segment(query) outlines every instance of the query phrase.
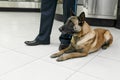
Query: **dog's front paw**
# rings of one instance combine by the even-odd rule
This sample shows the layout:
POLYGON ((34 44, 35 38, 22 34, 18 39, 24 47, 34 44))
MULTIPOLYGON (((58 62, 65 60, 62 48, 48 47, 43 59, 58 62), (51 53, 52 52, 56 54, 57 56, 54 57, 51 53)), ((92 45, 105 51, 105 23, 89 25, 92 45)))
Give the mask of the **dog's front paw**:
POLYGON ((55 54, 53 54, 49 57, 54 58, 55 58, 59 56, 56 52, 55 54))
POLYGON ((56 61, 60 62, 65 60, 67 59, 63 56, 59 56, 61 57, 58 57, 56 61))

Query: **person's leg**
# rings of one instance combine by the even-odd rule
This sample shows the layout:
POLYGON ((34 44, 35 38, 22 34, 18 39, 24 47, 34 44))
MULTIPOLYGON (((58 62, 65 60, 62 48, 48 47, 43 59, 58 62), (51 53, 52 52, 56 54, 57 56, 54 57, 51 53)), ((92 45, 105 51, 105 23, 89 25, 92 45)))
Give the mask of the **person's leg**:
MULTIPOLYGON (((71 12, 71 8, 73 12, 76 13, 76 9, 77 3, 76 5, 76 0, 63 0, 63 12, 64 24, 71 15, 70 12, 71 14, 70 10, 71 12)), ((69 46, 72 35, 68 34, 61 34, 61 36, 59 38, 61 43, 59 47, 59 50, 63 49, 69 46)))
POLYGON ((76 15, 77 10, 76 6, 77 8, 77 0, 63 0, 63 12, 64 24, 71 15, 71 8, 72 10, 76 15))
POLYGON ((116 28, 120 29, 120 1, 118 0, 118 4, 117 11, 117 15, 116 26, 115 24, 116 28))
POLYGON ((25 42, 27 45, 31 45, 34 46, 32 45, 46 44, 50 44, 50 36, 52 28, 54 18, 57 2, 57 0, 42 0, 41 3, 41 17, 40 28, 39 33, 35 40, 33 41, 27 41, 25 42))

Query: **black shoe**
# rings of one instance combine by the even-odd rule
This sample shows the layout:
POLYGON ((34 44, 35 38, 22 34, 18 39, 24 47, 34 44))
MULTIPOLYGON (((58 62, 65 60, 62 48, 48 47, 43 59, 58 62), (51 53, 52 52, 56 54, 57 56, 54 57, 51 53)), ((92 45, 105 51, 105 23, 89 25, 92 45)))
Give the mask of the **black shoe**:
POLYGON ((47 45, 51 43, 49 42, 42 42, 34 40, 32 41, 25 41, 24 43, 29 46, 33 46, 40 45, 47 45))
POLYGON ((60 50, 67 48, 69 45, 70 44, 60 44, 59 49, 60 50))

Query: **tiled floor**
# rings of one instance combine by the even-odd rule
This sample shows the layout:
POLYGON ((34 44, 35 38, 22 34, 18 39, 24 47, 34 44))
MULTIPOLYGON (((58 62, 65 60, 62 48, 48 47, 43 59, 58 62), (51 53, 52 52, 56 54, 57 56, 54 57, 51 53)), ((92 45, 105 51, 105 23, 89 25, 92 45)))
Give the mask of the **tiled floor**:
POLYGON ((120 80, 120 37, 120 30, 113 28, 107 28, 112 32, 114 39, 114 41, 112 45, 106 50, 101 50, 95 53, 91 54, 86 57, 73 59, 67 61, 61 62, 56 62, 56 60, 50 58, 50 55, 58 51, 59 42, 59 38, 60 32, 58 31, 58 27, 63 24, 62 22, 54 21, 53 30, 52 29, 51 40, 51 44, 49 45, 30 46, 26 46, 24 43, 25 40, 33 40, 36 36, 38 34, 39 28, 40 17, 40 13, 35 13, 5 12, 0 12, 0 80, 120 80))

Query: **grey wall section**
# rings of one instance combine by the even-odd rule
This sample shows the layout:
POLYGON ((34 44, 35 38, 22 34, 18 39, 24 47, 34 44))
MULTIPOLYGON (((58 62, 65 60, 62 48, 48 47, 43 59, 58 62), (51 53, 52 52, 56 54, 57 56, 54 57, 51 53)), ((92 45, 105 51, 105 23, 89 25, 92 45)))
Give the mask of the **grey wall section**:
POLYGON ((84 0, 77 0, 77 1, 78 4, 82 4, 83 6, 84 0))
POLYGON ((88 14, 100 15, 113 16, 114 16, 115 9, 117 4, 118 0, 88 0, 88 14))
POLYGON ((10 0, 12 1, 0 1, 0 8, 40 8, 40 4, 41 6, 40 2, 36 1, 27 1, 23 0, 25 1, 20 0, 18 1, 14 0, 16 1, 10 0))

